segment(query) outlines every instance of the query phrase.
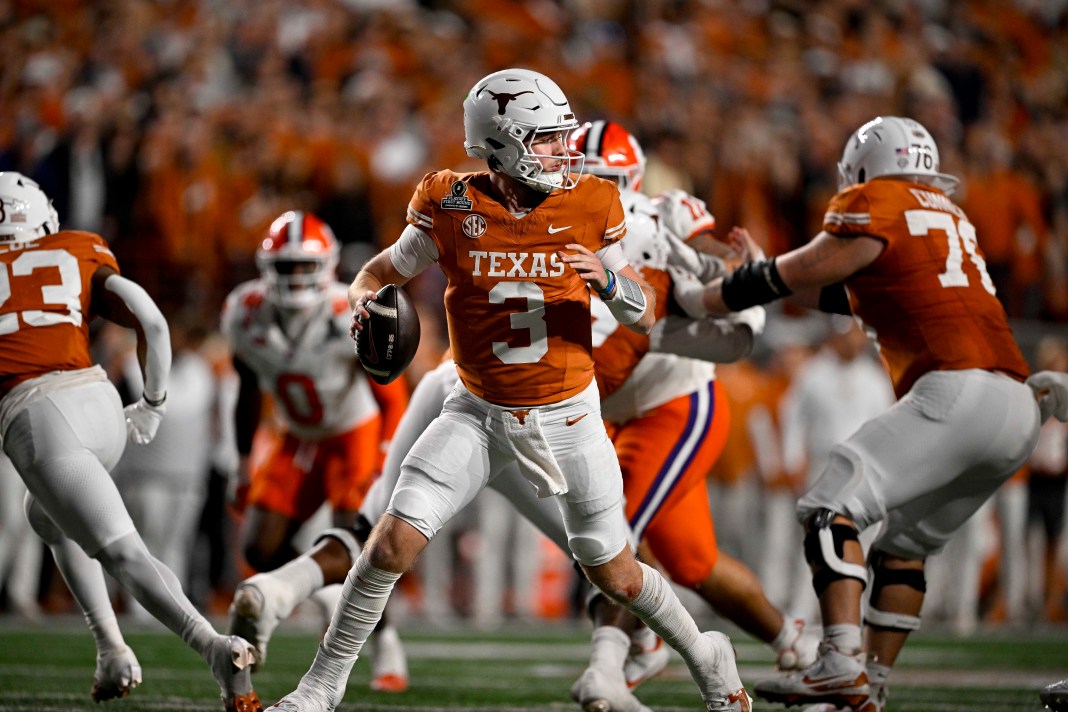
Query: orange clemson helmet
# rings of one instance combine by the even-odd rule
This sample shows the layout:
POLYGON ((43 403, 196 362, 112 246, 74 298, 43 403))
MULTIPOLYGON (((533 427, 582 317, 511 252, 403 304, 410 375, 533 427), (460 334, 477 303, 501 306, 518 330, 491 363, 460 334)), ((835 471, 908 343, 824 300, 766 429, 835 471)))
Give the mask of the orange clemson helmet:
POLYGON ((616 181, 621 189, 640 190, 646 162, 644 153, 636 138, 620 124, 610 120, 598 120, 584 124, 572 132, 569 142, 570 149, 581 152, 586 156, 583 172, 616 181))

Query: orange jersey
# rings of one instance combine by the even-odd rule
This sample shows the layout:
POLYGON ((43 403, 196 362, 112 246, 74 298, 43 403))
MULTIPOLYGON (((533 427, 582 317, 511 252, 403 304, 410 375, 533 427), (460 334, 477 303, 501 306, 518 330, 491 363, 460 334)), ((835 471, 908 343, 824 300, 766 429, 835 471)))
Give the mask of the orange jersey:
POLYGON ((865 235, 881 240, 887 247, 872 264, 846 279, 852 310, 876 341, 898 397, 903 396, 920 376, 934 370, 997 369, 1023 381, 1030 371, 1014 339, 1003 308, 996 297, 974 229, 961 209, 939 190, 926 185, 895 180, 875 180, 844 190, 833 198, 824 219, 824 231, 840 237, 865 235))
POLYGON ((0 397, 22 381, 53 371, 82 369, 92 366, 89 348, 89 330, 92 277, 99 267, 107 266, 118 272, 117 261, 102 237, 91 233, 78 231, 61 231, 29 242, 0 245, 0 397))
POLYGON ((519 219, 488 195, 489 175, 485 172, 460 174, 445 170, 427 175, 415 192, 408 209, 408 222, 431 236, 437 248, 439 264, 448 279, 445 301, 451 347, 460 377, 470 391, 490 402, 507 405, 542 405, 557 402, 581 393, 594 377, 591 336, 590 293, 585 281, 559 258, 568 243, 578 243, 595 252, 620 239, 626 232, 624 215, 616 184, 584 174, 574 189, 550 193, 541 205, 519 219))

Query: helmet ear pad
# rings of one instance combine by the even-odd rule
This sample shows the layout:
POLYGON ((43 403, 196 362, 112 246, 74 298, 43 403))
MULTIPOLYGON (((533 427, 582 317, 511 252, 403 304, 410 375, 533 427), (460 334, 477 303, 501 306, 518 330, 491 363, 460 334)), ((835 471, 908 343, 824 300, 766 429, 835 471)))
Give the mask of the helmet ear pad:
POLYGON ((478 156, 489 161, 492 168, 509 175, 511 171, 518 171, 522 172, 523 168, 520 164, 520 153, 517 147, 511 143, 506 144, 499 141, 490 135, 485 138, 486 143, 492 148, 492 152, 480 151, 486 155, 478 156))

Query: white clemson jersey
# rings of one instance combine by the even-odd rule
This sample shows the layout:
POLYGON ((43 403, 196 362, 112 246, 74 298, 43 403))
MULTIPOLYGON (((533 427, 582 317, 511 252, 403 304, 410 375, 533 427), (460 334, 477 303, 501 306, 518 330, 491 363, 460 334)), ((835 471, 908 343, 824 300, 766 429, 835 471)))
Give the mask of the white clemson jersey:
POLYGON ((319 439, 349 431, 379 414, 379 407, 354 353, 354 344, 349 335, 350 314, 345 285, 332 283, 319 309, 307 314, 286 314, 267 298, 267 286, 261 279, 240 284, 226 299, 221 319, 221 329, 234 355, 241 359, 256 374, 261 391, 270 395, 276 406, 276 411, 289 431, 300 438, 319 439), (297 320, 283 330, 283 319, 297 320))

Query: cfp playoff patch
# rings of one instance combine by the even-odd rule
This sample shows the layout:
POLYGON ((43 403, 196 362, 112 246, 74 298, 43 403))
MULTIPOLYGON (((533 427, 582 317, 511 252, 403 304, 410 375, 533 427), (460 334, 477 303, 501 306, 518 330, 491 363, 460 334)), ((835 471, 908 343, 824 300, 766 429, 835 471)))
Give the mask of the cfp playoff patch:
POLYGON ((472 200, 466 196, 467 189, 467 185, 464 181, 458 180, 453 182, 450 188, 450 194, 442 199, 440 204, 442 209, 449 209, 471 211, 473 205, 472 200))

